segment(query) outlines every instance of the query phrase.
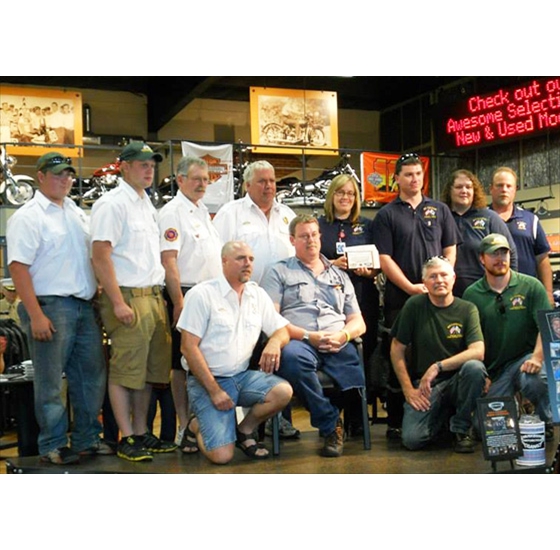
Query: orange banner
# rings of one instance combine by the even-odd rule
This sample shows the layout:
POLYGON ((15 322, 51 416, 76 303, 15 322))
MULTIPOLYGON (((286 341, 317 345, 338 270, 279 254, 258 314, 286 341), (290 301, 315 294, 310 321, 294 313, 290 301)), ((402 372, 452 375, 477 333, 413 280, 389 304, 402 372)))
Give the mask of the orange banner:
MULTIPOLYGON (((377 153, 373 152, 363 152, 361 155, 361 172, 363 201, 375 201, 383 203, 389 203, 397 197, 398 193, 398 189, 393 177, 397 160, 400 158, 400 155, 377 153)), ((423 193, 427 196, 429 188, 429 157, 419 157, 422 163, 424 172, 423 193)))

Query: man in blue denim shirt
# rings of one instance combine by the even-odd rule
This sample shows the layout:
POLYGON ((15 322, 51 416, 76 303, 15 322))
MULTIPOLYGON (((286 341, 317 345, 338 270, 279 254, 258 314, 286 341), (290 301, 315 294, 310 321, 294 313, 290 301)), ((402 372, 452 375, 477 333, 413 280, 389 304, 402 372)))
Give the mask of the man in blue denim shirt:
POLYGON ((288 380, 296 393, 310 412, 312 425, 317 428, 324 439, 322 456, 339 457, 343 450, 343 436, 339 410, 325 397, 317 375, 317 370, 322 370, 335 380, 340 389, 344 391, 365 386, 365 380, 356 348, 348 343, 365 332, 365 325, 352 284, 347 274, 336 267, 320 253, 321 244, 318 220, 310 215, 298 215, 290 222, 290 240, 295 247, 296 255, 274 264, 265 275, 261 284, 271 297, 278 311, 290 322, 288 329, 291 339, 284 349, 278 375, 288 380))
POLYGON ((101 426, 98 419, 104 393, 106 377, 100 330, 96 320, 92 303, 97 287, 90 260, 89 233, 89 219, 68 197, 75 171, 70 160, 55 151, 42 156, 37 162, 39 188, 33 199, 18 210, 7 223, 8 261, 12 278, 22 302, 19 307, 20 318, 27 335, 34 367, 35 411, 40 430, 38 444, 42 461, 58 464, 77 463, 80 454, 111 453, 111 449, 100 441, 101 426), (62 396, 63 373, 65 374, 74 415, 70 449, 68 438, 68 414, 62 396))

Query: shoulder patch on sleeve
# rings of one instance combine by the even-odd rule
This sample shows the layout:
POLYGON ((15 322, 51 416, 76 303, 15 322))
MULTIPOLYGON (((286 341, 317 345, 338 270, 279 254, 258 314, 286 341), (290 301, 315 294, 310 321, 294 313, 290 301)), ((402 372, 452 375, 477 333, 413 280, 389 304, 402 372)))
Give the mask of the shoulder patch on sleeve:
POLYGON ((165 231, 164 236, 165 240, 171 242, 173 242, 177 240, 179 235, 178 231, 174 228, 170 228, 165 231))

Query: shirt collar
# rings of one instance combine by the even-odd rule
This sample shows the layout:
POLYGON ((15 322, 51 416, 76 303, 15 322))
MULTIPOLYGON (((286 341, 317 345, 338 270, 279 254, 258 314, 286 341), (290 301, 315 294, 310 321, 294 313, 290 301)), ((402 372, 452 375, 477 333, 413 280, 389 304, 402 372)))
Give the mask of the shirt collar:
POLYGON ((179 190, 176 195, 180 201, 193 211, 197 211, 201 210, 204 211, 208 209, 201 199, 198 204, 193 203, 184 193, 179 190))
MULTIPOLYGON (((221 272, 217 278, 221 296, 225 297, 231 292, 236 293, 221 272)), ((250 296, 254 294, 254 288, 257 286, 255 282, 250 281, 246 283, 245 282, 245 286, 243 294, 250 296)))
POLYGON ((123 189, 123 192, 129 197, 131 201, 135 202, 141 200, 149 199, 147 194, 144 189, 144 196, 141 198, 137 191, 121 177, 119 180, 119 188, 123 189))
POLYGON ((68 206, 68 202, 73 204, 73 201, 67 197, 64 198, 63 205, 62 207, 55 203, 49 199, 38 189, 34 196, 35 200, 41 207, 45 211, 51 206, 57 208, 63 208, 68 206))

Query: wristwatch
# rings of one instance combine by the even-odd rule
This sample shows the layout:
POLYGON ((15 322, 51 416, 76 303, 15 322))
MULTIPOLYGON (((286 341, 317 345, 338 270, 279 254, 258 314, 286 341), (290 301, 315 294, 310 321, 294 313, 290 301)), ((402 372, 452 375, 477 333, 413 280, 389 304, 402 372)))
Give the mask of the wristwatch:
POLYGON ((308 331, 303 332, 302 341, 304 341, 309 342, 310 336, 310 335, 308 331))
POLYGON ((443 371, 443 363, 441 361, 437 361, 436 364, 436 365, 438 368, 438 374, 441 374, 443 371))

